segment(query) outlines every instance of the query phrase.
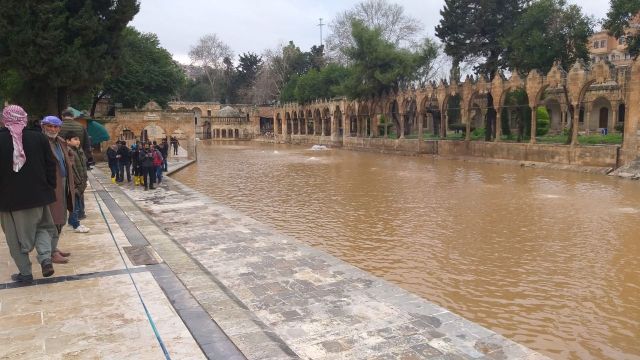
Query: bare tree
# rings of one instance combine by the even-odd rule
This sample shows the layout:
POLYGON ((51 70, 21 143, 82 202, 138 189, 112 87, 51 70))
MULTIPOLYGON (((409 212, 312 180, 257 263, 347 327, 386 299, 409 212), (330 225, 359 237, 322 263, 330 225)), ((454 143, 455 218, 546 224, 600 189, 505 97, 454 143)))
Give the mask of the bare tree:
POLYGON ((409 16, 404 13, 404 9, 401 5, 389 3, 387 0, 367 0, 357 4, 354 8, 350 9, 338 14, 332 21, 329 26, 331 33, 326 40, 327 53, 329 58, 336 62, 343 63, 347 62, 346 56, 341 51, 353 45, 353 39, 351 35, 351 24, 353 20, 360 20, 368 27, 380 30, 384 39, 402 47, 410 48, 419 44, 419 35, 422 29, 422 23, 417 19, 409 16))
POLYGON ((250 92, 250 96, 254 104, 264 104, 273 102, 278 98, 282 85, 283 78, 279 68, 279 61, 277 61, 278 53, 282 52, 282 46, 279 46, 277 50, 269 49, 265 50, 262 55, 263 63, 260 67, 250 92))
POLYGON ((207 34, 199 39, 197 45, 190 47, 189 56, 193 65, 201 66, 209 82, 213 98, 215 98, 215 82, 218 75, 224 67, 224 60, 226 57, 233 58, 233 53, 228 45, 218 38, 216 34, 207 34))

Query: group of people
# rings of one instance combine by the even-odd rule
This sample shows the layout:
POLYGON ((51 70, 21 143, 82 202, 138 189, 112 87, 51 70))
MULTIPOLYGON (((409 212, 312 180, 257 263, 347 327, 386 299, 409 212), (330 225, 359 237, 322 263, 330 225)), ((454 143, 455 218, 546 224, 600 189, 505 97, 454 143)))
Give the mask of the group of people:
POLYGON ((107 149, 107 156, 110 169, 112 182, 120 184, 124 182, 126 173, 127 183, 132 181, 131 173, 133 173, 134 184, 144 186, 144 190, 155 189, 154 184, 162 182, 162 174, 168 170, 167 165, 169 146, 166 139, 163 139, 159 145, 156 141, 142 143, 138 140, 128 148, 126 141, 118 141, 107 149))
POLYGON ((87 187, 90 151, 90 140, 84 127, 74 119, 72 111, 62 112, 62 120, 56 116, 46 116, 33 126, 27 128, 28 116, 24 109, 17 105, 10 105, 3 108, 0 126, 0 223, 11 255, 18 269, 18 273, 11 275, 12 281, 28 283, 33 282, 32 265, 28 254, 35 248, 44 278, 54 275, 53 263, 67 263, 71 254, 62 250, 58 246, 63 226, 68 223, 76 232, 85 233, 91 231, 86 226, 79 224, 81 220, 86 217, 84 209, 84 192, 87 187))

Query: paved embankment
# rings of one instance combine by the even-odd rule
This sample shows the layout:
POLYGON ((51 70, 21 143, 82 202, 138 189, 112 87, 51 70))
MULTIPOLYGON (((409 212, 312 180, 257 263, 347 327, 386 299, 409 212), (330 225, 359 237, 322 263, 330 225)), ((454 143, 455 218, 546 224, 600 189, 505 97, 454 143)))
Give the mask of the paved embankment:
POLYGON ((189 292, 180 296, 192 297, 249 359, 280 359, 289 358, 322 359, 541 359, 545 357, 383 280, 375 277, 325 253, 282 235, 255 221, 169 178, 156 191, 143 191, 140 187, 112 185, 105 175, 97 175, 108 194, 133 223, 189 292))
MULTIPOLYGON (((0 232, 0 359, 161 359, 165 357, 158 338, 162 340, 171 359, 199 359, 212 358, 211 354, 221 354, 236 359, 244 358, 218 328, 217 337, 214 331, 196 341, 190 331, 176 311, 176 303, 201 318, 207 318, 203 310, 198 313, 197 303, 186 306, 190 298, 184 295, 177 303, 168 289, 185 289, 165 264, 134 266, 123 250, 135 244, 144 244, 144 238, 136 238, 133 223, 122 221, 122 211, 107 211, 110 198, 101 196, 104 191, 95 183, 85 193, 87 218, 81 221, 92 230, 88 233, 75 233, 66 226, 60 239, 60 248, 71 253, 69 264, 55 264, 55 274, 49 278, 43 278, 38 263, 31 253, 35 280, 33 284, 23 285, 11 282, 10 275, 17 271, 11 258, 2 232, 0 232), (158 331, 158 336, 154 332, 151 321, 158 331), (148 317, 143 304, 148 308, 148 317)), ((198 323, 215 330, 215 322, 207 321, 198 323)))

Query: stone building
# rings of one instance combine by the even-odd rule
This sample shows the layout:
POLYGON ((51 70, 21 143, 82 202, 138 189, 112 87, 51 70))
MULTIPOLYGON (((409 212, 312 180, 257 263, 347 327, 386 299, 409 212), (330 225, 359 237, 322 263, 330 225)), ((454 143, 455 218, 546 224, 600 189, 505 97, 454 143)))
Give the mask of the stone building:
MULTIPOLYGON (((120 109, 116 110, 115 117, 107 118, 104 124, 112 140, 125 140, 129 146, 137 140, 146 141, 153 141, 160 142, 171 137, 177 138, 180 145, 180 149, 179 153, 184 154, 190 159, 196 159, 196 138, 195 129, 192 112, 188 111, 174 110, 164 110, 154 102, 150 102, 143 109, 120 109)), ((106 145, 101 148, 106 149, 106 145)))
MULTIPOLYGON (((599 60, 611 62, 614 66, 629 66, 633 60, 626 49, 625 38, 624 36, 617 40, 613 35, 609 35, 607 29, 602 29, 602 30, 593 34, 589 40, 588 47, 592 63, 599 60)), ((640 14, 634 17, 630 22, 630 26, 627 30, 627 34, 636 33, 640 27, 640 14)))

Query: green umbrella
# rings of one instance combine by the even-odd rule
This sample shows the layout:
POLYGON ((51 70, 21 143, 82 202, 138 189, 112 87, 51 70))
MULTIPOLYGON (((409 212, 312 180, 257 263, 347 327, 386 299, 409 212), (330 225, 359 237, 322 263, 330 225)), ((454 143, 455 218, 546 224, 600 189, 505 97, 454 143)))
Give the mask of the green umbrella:
POLYGON ((103 125, 96 121, 92 120, 88 120, 87 131, 91 139, 91 144, 98 144, 105 141, 108 141, 110 138, 109 134, 107 130, 103 125))

